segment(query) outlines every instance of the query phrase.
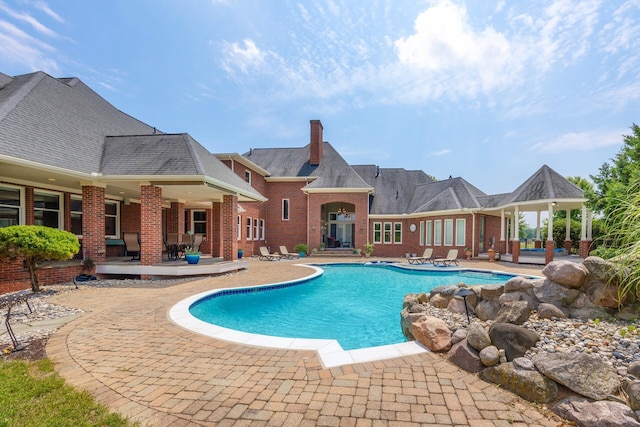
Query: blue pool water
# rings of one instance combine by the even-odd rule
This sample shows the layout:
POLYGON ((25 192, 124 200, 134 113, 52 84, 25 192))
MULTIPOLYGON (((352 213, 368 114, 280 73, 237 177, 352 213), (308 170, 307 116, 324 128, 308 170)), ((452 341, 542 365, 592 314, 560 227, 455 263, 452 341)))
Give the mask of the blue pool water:
POLYGON ((469 285, 503 283, 514 276, 506 274, 492 274, 487 272, 443 271, 432 272, 408 270, 386 265, 334 264, 319 266, 324 270, 324 274, 291 286, 269 289, 265 286, 241 291, 235 290, 212 295, 192 304, 190 310, 192 315, 206 322, 228 328, 256 334, 296 338, 336 339, 345 350, 405 342, 399 322, 403 299, 407 293, 427 292, 438 286, 463 282, 469 285))

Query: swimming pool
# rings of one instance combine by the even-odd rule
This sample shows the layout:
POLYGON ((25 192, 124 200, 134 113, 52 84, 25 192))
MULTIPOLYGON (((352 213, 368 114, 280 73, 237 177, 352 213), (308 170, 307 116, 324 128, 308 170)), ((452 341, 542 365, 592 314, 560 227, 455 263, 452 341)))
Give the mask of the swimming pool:
POLYGON ((213 293, 195 301, 189 307, 190 314, 200 320, 225 328, 256 334, 279 337, 336 340, 344 350, 349 350, 401 343, 405 341, 399 323, 403 299, 407 293, 428 292, 437 286, 463 282, 469 285, 504 283, 514 275, 473 270, 418 271, 389 265, 331 264, 320 266, 325 272, 311 279, 274 285, 240 289, 229 289, 213 293))

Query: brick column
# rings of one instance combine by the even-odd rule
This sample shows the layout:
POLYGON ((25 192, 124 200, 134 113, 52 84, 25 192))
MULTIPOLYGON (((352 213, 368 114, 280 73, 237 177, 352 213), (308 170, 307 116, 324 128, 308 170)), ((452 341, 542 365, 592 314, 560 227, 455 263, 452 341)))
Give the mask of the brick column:
POLYGON ((520 248, 520 241, 518 240, 513 240, 511 246, 512 262, 516 264, 520 263, 519 262, 520 248))
POLYGON ((536 240, 534 244, 534 246, 537 250, 538 249, 542 248, 542 241, 540 240, 536 240))
POLYGON ((548 264, 553 261, 554 257, 555 242, 552 240, 548 240, 546 241, 545 254, 545 264, 548 264))
POLYGON ((222 214, 222 202, 213 202, 211 212, 212 212, 211 219, 211 231, 209 234, 208 240, 210 240, 211 253, 213 257, 223 257, 222 242, 222 222, 221 218, 222 214))
POLYGON ((35 225, 34 212, 34 187, 25 187, 25 225, 35 225))
POLYGON ((582 258, 585 258, 589 256, 589 253, 592 241, 590 240, 580 240, 579 245, 578 255, 582 258))
POLYGON ((501 254, 505 254, 506 252, 507 246, 506 246, 507 244, 505 240, 500 240, 497 244, 497 248, 493 248, 497 250, 495 251, 501 254))
POLYGON ((225 195, 223 197, 222 212, 222 242, 223 256, 224 260, 237 260, 237 251, 238 247, 237 238, 237 223, 238 201, 237 196, 225 195))
POLYGON ((105 188, 92 185, 82 185, 82 208, 83 212, 82 219, 82 248, 85 257, 92 258, 95 262, 104 261, 106 256, 105 233, 105 188))
POLYGON ((212 233, 212 220, 213 210, 209 207, 206 211, 206 229, 205 233, 207 238, 202 243, 200 251, 203 253, 210 254, 212 253, 212 243, 211 245, 212 237, 211 239, 212 233))
POLYGON ((568 254, 571 254, 572 246, 572 241, 570 240, 565 240, 563 245, 564 249, 566 249, 568 254))
POLYGON ((71 231, 71 197, 70 193, 65 192, 63 196, 64 202, 64 216, 63 223, 64 221, 64 226, 63 226, 65 231, 71 231))
MULTIPOLYGON (((162 262, 162 252, 163 248, 162 235, 162 188, 151 185, 141 185, 141 218, 140 231, 141 253, 141 265, 151 265, 162 262)), ((141 279, 150 279, 150 277, 142 277, 146 275, 141 275, 141 279)))
POLYGON ((167 224, 168 232, 173 233, 177 233, 181 236, 184 232, 184 216, 185 204, 182 202, 171 202, 171 206, 167 214, 167 224))

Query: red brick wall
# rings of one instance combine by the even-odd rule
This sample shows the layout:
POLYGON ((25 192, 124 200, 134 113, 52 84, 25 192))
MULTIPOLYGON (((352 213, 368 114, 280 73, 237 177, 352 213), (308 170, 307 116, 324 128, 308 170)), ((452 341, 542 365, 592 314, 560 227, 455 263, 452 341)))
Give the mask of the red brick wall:
MULTIPOLYGON (((27 269, 23 267, 22 259, 13 261, 3 260, 0 264, 0 294, 26 289, 31 289, 29 274, 27 269)), ((77 262, 67 265, 63 263, 52 266, 48 266, 37 270, 37 274, 40 287, 55 284, 70 282, 76 276, 82 272, 82 266, 77 262)))
MULTIPOLYGON (((254 219, 265 219, 265 236, 269 231, 265 216, 265 208, 263 203, 259 202, 244 202, 240 204, 246 211, 241 213, 241 221, 240 226, 241 238, 238 242, 238 249, 244 250, 244 256, 250 256, 254 254, 259 254, 259 246, 270 246, 265 241, 260 238, 256 239, 254 234, 253 223, 254 219), (252 231, 251 240, 247 239, 247 230, 246 226, 247 218, 251 218, 252 222, 252 231)), ((271 252, 279 251, 278 247, 271 247, 271 252)))
POLYGON ((322 236, 322 218, 321 216, 322 206, 331 203, 349 204, 354 206, 354 211, 356 218, 355 229, 355 233, 352 244, 355 248, 360 248, 364 250, 364 247, 367 242, 368 205, 369 197, 367 193, 335 193, 331 194, 319 193, 311 193, 309 197, 309 250, 319 249, 322 236))
POLYGON ((217 257, 223 257, 222 238, 222 203, 218 202, 212 202, 212 210, 211 227, 210 232, 207 233, 208 237, 210 236, 212 252, 212 256, 217 257))
MULTIPOLYGON (((266 221, 266 240, 265 245, 270 247, 272 252, 278 251, 280 245, 285 245, 291 252, 296 244, 303 243, 307 243, 307 196, 302 192, 301 188, 307 184, 304 182, 268 182, 268 191, 266 195, 269 199, 264 205, 266 221), (289 220, 282 220, 282 198, 289 199, 289 220)), ((318 222, 320 217, 320 212, 319 209, 317 212, 318 222)), ((244 229, 243 231, 243 238, 245 238, 244 229)))
POLYGON ((24 191, 25 197, 25 225, 34 225, 35 221, 34 214, 34 188, 27 186, 24 191))
POLYGON ((224 260, 237 260, 237 254, 238 245, 237 240, 237 196, 223 195, 222 214, 222 238, 223 256, 224 260))
POLYGON ((121 215, 120 216, 120 226, 121 232, 140 232, 141 209, 140 204, 136 203, 130 203, 129 205, 121 203, 120 208, 121 215))
POLYGON ((310 120, 310 165, 319 165, 322 158, 323 152, 323 128, 322 123, 318 120, 310 120))
POLYGON ((262 175, 240 163, 235 161, 227 160, 222 160, 223 163, 228 167, 233 170, 234 173, 239 176, 242 180, 246 180, 246 173, 248 170, 251 174, 251 186, 255 189, 261 194, 265 195, 267 188, 267 184, 265 179, 262 175))

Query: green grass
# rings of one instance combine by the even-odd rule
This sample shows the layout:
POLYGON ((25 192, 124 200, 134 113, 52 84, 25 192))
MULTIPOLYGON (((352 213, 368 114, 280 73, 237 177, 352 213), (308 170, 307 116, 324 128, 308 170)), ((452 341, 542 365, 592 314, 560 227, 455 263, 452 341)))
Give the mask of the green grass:
POLYGON ((119 415, 110 412, 105 406, 98 404, 88 392, 80 392, 65 384, 64 380, 55 372, 53 364, 48 358, 33 362, 17 361, 0 361, 0 427, 19 426, 129 426, 133 425, 119 415))

